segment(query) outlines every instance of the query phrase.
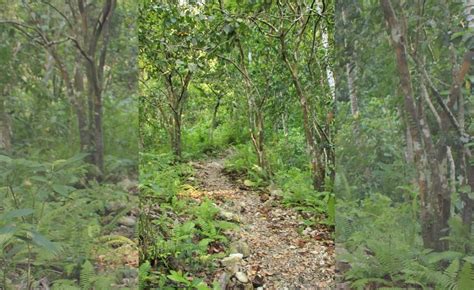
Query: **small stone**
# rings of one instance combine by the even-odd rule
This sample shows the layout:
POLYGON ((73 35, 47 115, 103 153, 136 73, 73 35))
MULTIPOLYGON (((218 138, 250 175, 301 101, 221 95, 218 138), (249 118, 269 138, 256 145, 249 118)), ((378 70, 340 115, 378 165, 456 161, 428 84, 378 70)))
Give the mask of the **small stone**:
POLYGON ((119 217, 118 224, 123 225, 129 227, 134 227, 136 223, 136 218, 132 216, 124 216, 120 218, 119 217))
POLYGON ((242 254, 244 258, 249 256, 250 254, 250 249, 248 245, 248 244, 243 241, 236 241, 232 243, 231 244, 229 248, 230 248, 230 253, 234 254, 236 253, 240 253, 242 254))
POLYGON ((312 229, 309 227, 308 227, 304 229, 302 233, 304 234, 302 235, 309 235, 311 233, 312 229))
POLYGON ((241 220, 241 218, 237 215, 231 212, 221 209, 219 213, 219 216, 224 219, 228 221, 240 222, 241 220))
POLYGON ((105 207, 106 207, 107 212, 117 212, 125 208, 126 208, 126 204, 122 202, 116 201, 110 201, 112 202, 108 202, 105 207))
POLYGON ((243 182, 245 186, 250 187, 256 186, 256 185, 253 181, 249 180, 244 180, 244 182, 243 182))
POLYGON ((219 282, 218 282, 220 287, 222 288, 220 289, 226 289, 227 285, 230 281, 230 277, 225 271, 224 274, 223 272, 219 278, 219 282))
POLYGON ((270 194, 273 196, 281 196, 283 195, 283 191, 279 189, 274 190, 270 191, 270 194))
POLYGON ((133 181, 127 178, 126 178, 117 183, 117 185, 124 190, 127 191, 132 188, 137 186, 137 181, 133 181))
POLYGON ((221 261, 222 265, 232 272, 234 272, 238 270, 238 266, 241 261, 242 261, 243 257, 244 256, 240 253, 233 253, 235 254, 230 254, 229 256, 222 259, 221 261))
POLYGON ((236 271, 235 276, 239 282, 244 283, 248 283, 249 281, 249 280, 246 274, 242 272, 237 272, 236 271))

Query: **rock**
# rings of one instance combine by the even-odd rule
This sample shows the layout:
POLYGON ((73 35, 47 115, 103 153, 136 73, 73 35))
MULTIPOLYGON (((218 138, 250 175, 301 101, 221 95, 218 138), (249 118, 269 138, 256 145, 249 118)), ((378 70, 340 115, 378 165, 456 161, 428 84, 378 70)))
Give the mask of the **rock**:
POLYGON ((240 224, 241 219, 238 215, 228 211, 221 209, 220 208, 219 216, 224 219, 228 221, 239 222, 240 224))
POLYGON ((221 260, 221 264, 225 267, 231 272, 234 273, 238 271, 238 269, 239 265, 243 258, 243 254, 239 253, 233 253, 235 254, 230 254, 229 256, 224 258, 221 260))
POLYGON ((270 196, 270 195, 264 193, 259 196, 260 197, 260 201, 263 203, 269 200, 270 196))
POLYGON ((236 253, 240 253, 242 254, 244 258, 249 256, 250 254, 250 249, 247 243, 243 241, 236 241, 232 243, 231 243, 229 247, 230 249, 230 253, 234 254, 236 253))
POLYGON ((269 191, 271 196, 281 196, 283 195, 283 191, 280 189, 272 189, 269 191))
POLYGON ((129 227, 134 227, 136 223, 136 218, 132 216, 124 216, 118 219, 118 224, 123 225, 129 227))
POLYGON ((242 272, 237 272, 236 271, 235 276, 239 282, 244 283, 248 283, 249 281, 249 280, 246 274, 242 272))
POLYGON ((265 284, 264 278, 265 277, 259 274, 257 274, 254 278, 252 282, 253 287, 259 288, 263 289, 264 284, 265 284))
POLYGON ((219 278, 219 282, 218 282, 221 289, 227 289, 226 287, 230 280, 230 275, 225 272, 221 274, 219 278))
POLYGON ((263 207, 267 209, 269 209, 275 206, 276 205, 274 200, 273 199, 269 199, 263 203, 263 207))
POLYGON ((309 227, 308 227, 304 229, 302 233, 304 235, 308 235, 311 233, 312 229, 309 227))
POLYGON ((116 184, 120 187, 125 191, 129 191, 132 187, 133 188, 137 186, 137 181, 133 181, 127 178, 125 178, 118 183, 116 184))
POLYGON ((126 204, 122 202, 118 201, 110 201, 112 202, 108 202, 105 207, 107 212, 117 212, 125 208, 126 208, 126 204))
POLYGON ((243 180, 245 181, 243 182, 245 186, 249 187, 253 187, 256 186, 256 183, 250 180, 246 179, 247 180, 243 180))

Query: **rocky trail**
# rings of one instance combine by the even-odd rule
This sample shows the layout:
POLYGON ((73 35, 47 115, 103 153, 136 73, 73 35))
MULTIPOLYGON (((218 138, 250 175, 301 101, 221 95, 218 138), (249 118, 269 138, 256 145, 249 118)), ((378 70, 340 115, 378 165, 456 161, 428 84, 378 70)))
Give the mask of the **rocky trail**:
POLYGON ((221 260, 221 266, 209 279, 214 280, 219 280, 222 289, 326 289, 332 286, 335 272, 334 243, 328 230, 323 224, 309 227, 304 225, 302 216, 294 210, 282 207, 279 201, 279 197, 273 190, 268 193, 260 193, 253 191, 247 187, 239 180, 235 180, 225 173, 222 159, 213 159, 192 164, 196 171, 195 178, 199 185, 199 191, 211 198, 220 209, 222 218, 239 223, 240 229, 226 233, 231 240, 230 249, 231 254, 221 260))

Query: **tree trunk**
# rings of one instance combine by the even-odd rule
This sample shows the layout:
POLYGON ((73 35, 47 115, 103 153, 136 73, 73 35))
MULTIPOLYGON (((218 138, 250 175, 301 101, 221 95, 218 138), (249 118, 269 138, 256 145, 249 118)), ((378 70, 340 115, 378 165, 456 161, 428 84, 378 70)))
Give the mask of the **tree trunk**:
MULTIPOLYGON (((469 237, 472 231, 473 216, 474 200, 469 197, 467 190, 474 191, 474 166, 470 161, 473 157, 471 151, 465 144, 462 149, 462 155, 461 160, 464 171, 464 186, 466 190, 461 192, 461 198, 464 204, 463 209, 461 214, 463 223, 467 231, 469 237)), ((467 0, 465 6, 466 19, 468 23, 468 29, 472 31, 474 28, 474 0, 467 0)), ((464 133, 465 120, 465 101, 460 93, 458 108, 459 123, 464 133)), ((471 53, 468 59, 463 62, 468 65, 467 66, 466 72, 460 71, 457 85, 460 85, 461 78, 464 79, 464 74, 466 74, 472 62, 473 55, 471 53)), ((471 251, 472 247, 471 245, 466 245, 466 252, 471 251)), ((470 84, 470 94, 472 97, 472 81, 470 84)))
POLYGON ((103 117, 102 98, 101 94, 95 94, 94 97, 94 148, 94 164, 98 167, 101 177, 104 173, 104 150, 103 127, 103 117))
POLYGON ((325 165, 321 159, 322 155, 316 143, 314 134, 311 123, 311 114, 309 108, 308 100, 304 92, 297 73, 296 69, 288 58, 284 35, 280 35, 280 41, 282 57, 289 71, 298 96, 303 114, 303 123, 306 141, 309 151, 312 170, 313 186, 316 191, 324 191, 325 174, 325 165))
POLYGON ((8 93, 7 87, 6 85, 0 97, 0 152, 4 151, 5 152, 7 153, 11 151, 11 147, 12 143, 11 138, 11 130, 10 119, 6 111, 5 105, 5 101, 8 93))
POLYGON ((172 149, 175 156, 178 161, 181 160, 182 156, 181 132, 181 116, 180 114, 175 112, 173 115, 173 128, 172 145, 172 149))
POLYGON ((255 88, 251 81, 245 62, 245 56, 241 42, 237 39, 237 45, 240 57, 240 66, 239 70, 243 76, 247 95, 248 112, 249 130, 253 146, 257 156, 258 166, 270 176, 271 172, 268 162, 267 162, 264 144, 264 118, 262 108, 263 102, 260 102, 260 106, 258 105, 254 94, 258 92, 257 88, 255 88))
POLYGON ((213 111, 211 123, 209 130, 209 139, 211 143, 213 143, 214 131, 217 127, 218 126, 217 117, 218 111, 221 104, 221 101, 223 96, 221 93, 217 92, 211 88, 212 91, 216 97, 216 102, 214 106, 213 111))
POLYGON ((413 91, 407 57, 405 37, 402 32, 402 27, 397 19, 390 0, 380 0, 381 6, 386 20, 388 24, 389 33, 396 56, 401 88, 404 96, 404 109, 413 147, 414 160, 417 171, 418 183, 421 205, 421 216, 422 236, 425 247, 434 249, 438 251, 443 251, 447 249, 448 245, 447 241, 440 240, 447 235, 447 223, 450 213, 450 199, 449 188, 447 184, 447 162, 446 147, 442 145, 437 148, 434 147, 430 130, 421 103, 417 107, 413 91))

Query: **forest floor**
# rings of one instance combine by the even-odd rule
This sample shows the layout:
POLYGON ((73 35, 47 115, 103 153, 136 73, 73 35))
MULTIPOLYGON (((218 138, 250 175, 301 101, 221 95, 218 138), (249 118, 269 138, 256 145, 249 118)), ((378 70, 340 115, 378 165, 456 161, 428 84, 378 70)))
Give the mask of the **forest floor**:
POLYGON ((303 216, 294 210, 282 206, 277 195, 252 190, 244 185, 238 178, 224 171, 224 159, 213 159, 191 163, 196 171, 195 178, 199 185, 199 191, 204 195, 210 198, 221 210, 225 218, 239 223, 239 229, 226 233, 231 241, 230 252, 243 254, 230 255, 222 260, 223 266, 211 274, 210 280, 219 280, 222 288, 229 289, 322 289, 329 288, 334 282, 335 267, 334 244, 330 230, 324 225, 305 226, 303 222, 303 216))

